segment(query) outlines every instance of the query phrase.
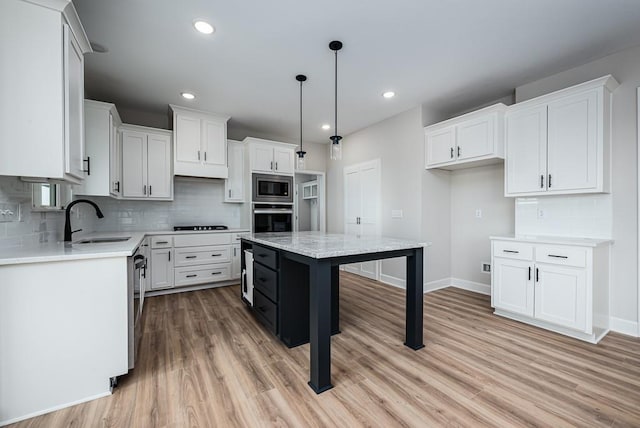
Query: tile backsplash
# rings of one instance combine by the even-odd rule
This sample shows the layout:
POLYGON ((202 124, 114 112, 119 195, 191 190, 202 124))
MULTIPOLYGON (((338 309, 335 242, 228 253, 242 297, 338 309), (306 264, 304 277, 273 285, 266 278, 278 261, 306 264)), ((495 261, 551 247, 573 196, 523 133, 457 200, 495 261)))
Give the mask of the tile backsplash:
POLYGON ((610 194, 594 194, 592 195, 572 195, 517 198, 515 205, 515 234, 520 235, 537 235, 594 238, 603 238, 608 239, 612 238, 612 199, 610 194))
POLYGON ((174 177, 174 201, 141 201, 119 200, 107 197, 86 197, 97 203, 105 215, 103 219, 96 218, 89 206, 88 215, 83 215, 81 219, 74 221, 74 227, 80 227, 87 231, 147 231, 170 230, 176 225, 206 225, 221 224, 233 228, 241 227, 241 212, 243 204, 224 203, 224 181, 220 180, 193 178, 188 177, 174 177))
POLYGON ((22 181, 15 177, 0 176, 0 203, 16 203, 20 205, 20 222, 0 222, 0 247, 6 247, 17 246, 26 244, 41 243, 60 240, 64 226, 64 212, 36 212, 31 210, 32 202, 32 184, 22 181))

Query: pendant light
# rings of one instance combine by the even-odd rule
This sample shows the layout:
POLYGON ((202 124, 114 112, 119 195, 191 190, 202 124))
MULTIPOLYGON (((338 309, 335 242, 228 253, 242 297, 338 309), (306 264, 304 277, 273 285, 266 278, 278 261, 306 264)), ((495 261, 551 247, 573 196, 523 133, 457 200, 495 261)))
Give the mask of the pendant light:
POLYGON ((340 141, 342 137, 338 135, 337 128, 337 56, 338 52, 343 46, 342 42, 338 41, 333 41, 329 43, 329 48, 334 51, 335 59, 335 66, 334 70, 335 74, 335 85, 334 89, 335 99, 334 110, 335 114, 334 119, 334 135, 330 137, 332 143, 330 147, 330 156, 332 160, 342 160, 342 149, 340 141))
POLYGON ((305 161, 304 157, 306 153, 303 149, 303 90, 302 88, 303 84, 308 78, 304 75, 296 75, 296 79, 300 84, 300 150, 296 152, 298 156, 297 163, 297 170, 305 170, 305 161))

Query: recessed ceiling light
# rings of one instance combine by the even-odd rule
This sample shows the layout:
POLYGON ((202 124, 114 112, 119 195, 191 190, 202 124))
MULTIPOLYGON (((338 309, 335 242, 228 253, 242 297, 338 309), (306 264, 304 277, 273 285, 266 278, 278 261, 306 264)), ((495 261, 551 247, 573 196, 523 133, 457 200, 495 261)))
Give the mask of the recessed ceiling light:
POLYGON ((193 24, 196 30, 204 34, 212 34, 215 30, 215 29, 212 25, 205 21, 201 20, 195 20, 193 24))
POLYGON ((193 100, 195 97, 196 96, 192 93, 188 92, 182 92, 181 95, 184 98, 188 100, 193 100))
POLYGON ((395 96, 395 92, 391 91, 387 91, 382 94, 383 97, 389 99, 389 98, 393 98, 395 96))
POLYGON ((320 127, 324 130, 328 130, 332 127, 328 124, 324 124, 320 127))

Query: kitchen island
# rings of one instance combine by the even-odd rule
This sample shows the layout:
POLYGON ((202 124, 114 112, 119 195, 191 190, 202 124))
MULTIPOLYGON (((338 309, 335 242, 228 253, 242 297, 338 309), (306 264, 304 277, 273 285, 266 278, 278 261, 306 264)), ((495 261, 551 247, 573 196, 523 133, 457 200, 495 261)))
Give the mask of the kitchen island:
POLYGON ((242 239, 242 270, 246 269, 244 250, 253 249, 255 291, 253 304, 257 317, 287 344, 290 332, 296 333, 300 326, 308 326, 308 340, 310 344, 310 387, 318 394, 331 388, 331 334, 338 331, 338 267, 342 264, 357 263, 406 256, 407 275, 406 286, 406 317, 405 345, 415 350, 423 348, 423 248, 427 244, 385 237, 336 234, 328 234, 320 232, 292 232, 286 233, 265 233, 249 235, 242 239))

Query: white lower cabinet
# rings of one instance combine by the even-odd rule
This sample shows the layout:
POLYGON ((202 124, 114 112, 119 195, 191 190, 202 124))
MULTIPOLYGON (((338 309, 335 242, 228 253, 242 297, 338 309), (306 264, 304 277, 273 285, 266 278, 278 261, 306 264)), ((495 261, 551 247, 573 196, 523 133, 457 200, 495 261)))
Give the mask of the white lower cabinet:
POLYGON ((170 248, 151 249, 150 271, 151 275, 150 289, 155 290, 168 288, 172 288, 174 285, 174 274, 173 249, 170 248))
POLYGON ((241 257, 240 259, 241 246, 233 244, 232 248, 231 261, 231 279, 239 279, 241 276, 241 257))
POLYGON ((493 268, 491 300, 496 314, 511 318, 594 343, 598 342, 609 330, 608 287, 610 241, 591 240, 588 245, 572 243, 570 239, 566 244, 555 242, 530 242, 492 238, 492 264, 493 268))

